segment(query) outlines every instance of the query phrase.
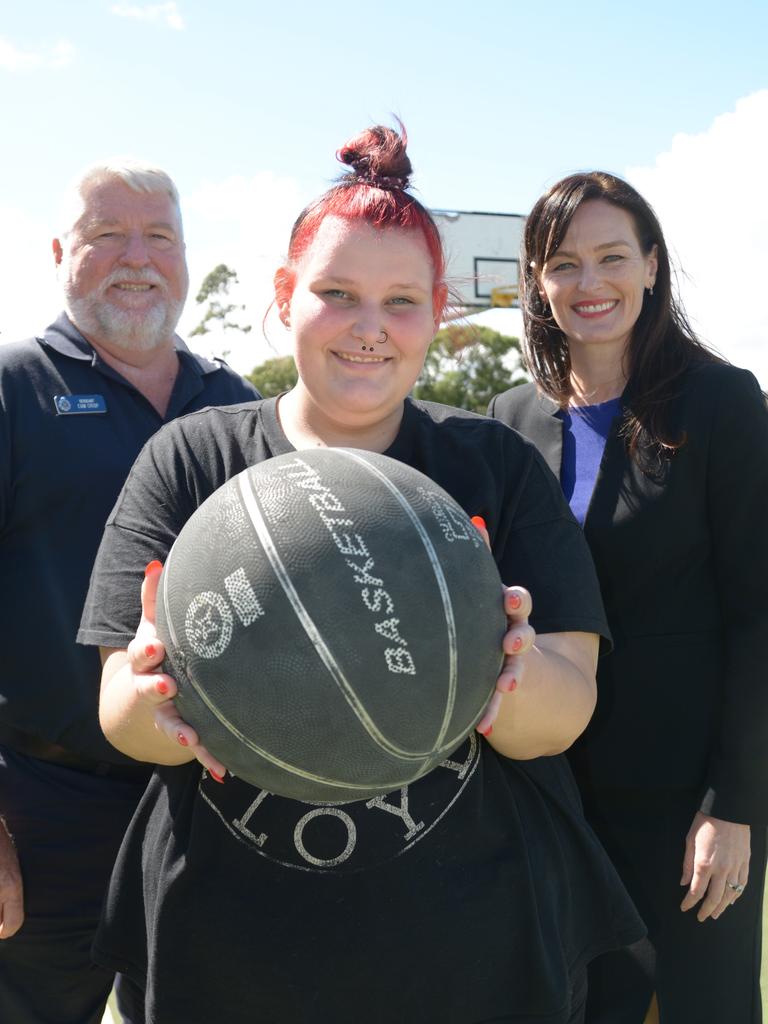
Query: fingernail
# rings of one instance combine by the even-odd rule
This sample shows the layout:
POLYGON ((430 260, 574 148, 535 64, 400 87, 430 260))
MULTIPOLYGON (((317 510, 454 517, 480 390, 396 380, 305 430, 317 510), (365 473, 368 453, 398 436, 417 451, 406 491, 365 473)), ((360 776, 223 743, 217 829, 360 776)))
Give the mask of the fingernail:
POLYGON ((510 605, 513 609, 517 609, 521 606, 522 602, 521 597, 517 594, 511 594, 508 599, 510 605))
POLYGON ((188 741, 182 732, 177 732, 177 740, 179 744, 185 747, 188 746, 188 741))
POLYGON ((470 518, 474 526, 480 529, 487 529, 485 521, 483 517, 479 516, 474 516, 470 518))
POLYGON ((523 645, 523 641, 520 637, 516 637, 512 644, 512 651, 516 653, 520 651, 523 645))
POLYGON ((208 768, 208 772, 211 777, 218 783, 223 784, 225 780, 224 777, 215 772, 212 768, 208 768))
POLYGON ((147 564, 145 571, 145 577, 151 572, 157 569, 162 569, 162 564, 159 560, 154 560, 147 564))
POLYGON ((168 690, 168 684, 162 680, 158 680, 155 685, 156 691, 161 695, 167 694, 168 690))
POLYGON ((499 681, 498 688, 504 692, 510 692, 514 691, 517 687, 517 680, 514 678, 506 678, 499 681))
POLYGON ((503 695, 496 690, 490 700, 483 716, 476 727, 477 731, 486 737, 491 734, 494 722, 498 714, 503 695))
POLYGON ((144 650, 145 656, 151 658, 155 656, 157 652, 157 647, 153 644, 147 644, 144 650))

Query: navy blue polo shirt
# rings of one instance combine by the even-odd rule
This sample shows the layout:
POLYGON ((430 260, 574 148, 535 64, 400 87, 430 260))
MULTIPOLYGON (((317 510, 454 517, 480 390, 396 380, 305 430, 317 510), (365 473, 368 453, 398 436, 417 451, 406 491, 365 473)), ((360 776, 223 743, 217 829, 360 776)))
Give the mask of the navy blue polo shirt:
POLYGON ((164 422, 207 406, 239 404, 259 397, 252 385, 222 363, 194 355, 178 340, 179 371, 165 417, 129 382, 103 360, 63 313, 40 337, 0 346, 0 648, 0 743, 24 750, 24 736, 59 745, 84 758, 121 763, 129 761, 106 743, 96 717, 101 666, 97 650, 77 645, 75 640, 93 562, 105 522, 140 449, 164 422))

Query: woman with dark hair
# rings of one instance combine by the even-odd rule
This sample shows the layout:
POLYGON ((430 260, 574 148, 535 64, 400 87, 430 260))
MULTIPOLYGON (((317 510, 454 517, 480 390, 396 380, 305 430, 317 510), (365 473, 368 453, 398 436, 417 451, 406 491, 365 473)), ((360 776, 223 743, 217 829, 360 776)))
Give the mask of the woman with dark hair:
MULTIPOLYGON (((563 1024, 582 1020, 586 961, 642 934, 642 924, 584 818, 563 751, 586 725, 593 707, 598 634, 605 630, 598 588, 587 547, 554 479, 533 447, 499 422, 408 398, 446 302, 443 250, 434 221, 407 189, 410 170, 403 137, 381 126, 361 134, 339 152, 352 171, 301 214, 293 230, 286 264, 274 276, 278 315, 293 337, 299 382, 276 399, 188 416, 160 433, 143 451, 111 516, 95 566, 79 639, 103 647, 101 725, 116 748, 157 767, 121 850, 94 951, 99 962, 117 966, 138 988, 148 1022, 196 1024, 477 1024, 494 1021, 563 1024), (175 681, 159 670, 164 652, 153 625, 159 563, 194 510, 227 479, 261 459, 316 446, 342 445, 383 453, 416 467, 451 493, 468 514, 481 516, 502 577, 522 585, 505 591, 507 656, 492 703, 474 734, 443 765, 395 793, 338 807, 285 799, 244 783, 210 755, 174 708, 175 681)), ((456 542, 479 542, 472 532, 456 542)))
POLYGON ((768 411, 755 377, 715 356, 697 339, 673 295, 669 257, 659 222, 649 205, 629 184, 609 174, 596 172, 566 177, 539 199, 526 223, 521 261, 526 357, 534 382, 494 398, 488 412, 533 440, 557 476, 584 531, 595 561, 615 648, 598 665, 598 708, 588 728, 569 753, 590 822, 608 850, 648 927, 648 938, 633 948, 603 956, 590 965, 587 1021, 641 1023, 655 990, 663 1024, 750 1024, 761 1020, 759 981, 762 901, 768 812, 768 689, 765 665, 768 634, 768 411))

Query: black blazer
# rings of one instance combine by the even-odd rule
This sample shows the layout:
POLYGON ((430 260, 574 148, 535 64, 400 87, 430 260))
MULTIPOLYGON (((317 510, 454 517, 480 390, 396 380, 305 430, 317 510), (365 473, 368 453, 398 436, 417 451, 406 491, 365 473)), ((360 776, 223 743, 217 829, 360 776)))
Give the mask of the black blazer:
MULTIPOLYGON (((629 459, 616 422, 607 442, 583 529, 595 560, 615 649, 601 659, 598 672, 598 707, 589 728, 572 750, 572 763, 582 783, 596 789, 699 789, 706 811, 722 819, 748 823, 768 822, 768 410, 756 380, 748 371, 709 362, 687 371, 673 407, 674 422, 687 439, 673 457, 642 469, 629 459)), ((562 453, 562 424, 556 405, 529 383, 493 398, 488 413, 512 426, 534 442, 559 479, 562 453)))

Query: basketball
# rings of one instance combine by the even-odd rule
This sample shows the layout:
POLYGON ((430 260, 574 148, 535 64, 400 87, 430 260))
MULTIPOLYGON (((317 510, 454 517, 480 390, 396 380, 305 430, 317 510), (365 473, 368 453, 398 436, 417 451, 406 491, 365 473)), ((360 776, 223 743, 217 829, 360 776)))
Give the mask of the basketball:
POLYGON ((283 454, 244 470, 211 495, 186 523, 170 551, 161 576, 157 604, 157 630, 167 649, 166 669, 178 682, 177 708, 197 731, 203 743, 235 776, 278 795, 310 802, 346 802, 371 798, 409 784, 447 759, 477 724, 493 692, 502 661, 501 641, 506 628, 500 577, 493 558, 463 509, 428 477, 390 457, 353 449, 329 448, 283 454))

